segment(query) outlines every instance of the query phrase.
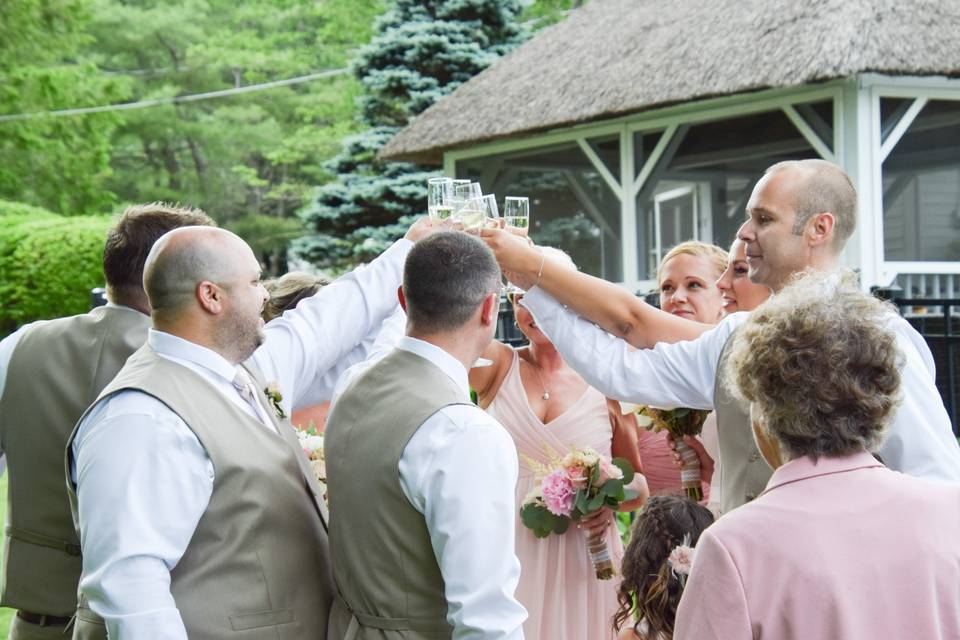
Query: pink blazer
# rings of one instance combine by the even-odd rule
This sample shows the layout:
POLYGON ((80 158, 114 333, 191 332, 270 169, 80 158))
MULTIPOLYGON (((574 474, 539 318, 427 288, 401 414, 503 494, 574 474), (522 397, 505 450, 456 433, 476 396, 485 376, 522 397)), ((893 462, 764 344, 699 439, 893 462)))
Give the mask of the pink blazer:
POLYGON ((679 640, 795 639, 799 640, 960 639, 960 485, 936 484, 889 470, 865 452, 848 457, 793 460, 775 471, 763 495, 726 515, 703 533, 697 546, 693 567, 678 609, 674 637, 679 640))

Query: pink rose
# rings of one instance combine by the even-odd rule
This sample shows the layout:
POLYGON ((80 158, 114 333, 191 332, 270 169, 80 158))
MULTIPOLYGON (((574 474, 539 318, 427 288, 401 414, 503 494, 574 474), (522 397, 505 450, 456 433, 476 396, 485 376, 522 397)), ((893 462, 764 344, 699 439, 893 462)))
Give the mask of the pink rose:
POLYGON ((685 545, 679 545, 670 552, 668 557, 668 561, 674 574, 679 577, 689 575, 692 566, 694 554, 694 549, 685 545))
POLYGON ((564 469, 566 477, 570 480, 574 487, 578 489, 586 487, 588 478, 586 467, 581 464, 573 464, 564 469))
POLYGON ((559 469, 544 477, 542 484, 542 490, 543 498, 548 510, 556 516, 569 516, 572 510, 576 489, 563 469, 559 469))
POLYGON ((600 468, 600 477, 599 482, 601 484, 611 479, 619 480, 623 478, 623 472, 618 466, 613 465, 611 461, 601 456, 599 460, 600 468))

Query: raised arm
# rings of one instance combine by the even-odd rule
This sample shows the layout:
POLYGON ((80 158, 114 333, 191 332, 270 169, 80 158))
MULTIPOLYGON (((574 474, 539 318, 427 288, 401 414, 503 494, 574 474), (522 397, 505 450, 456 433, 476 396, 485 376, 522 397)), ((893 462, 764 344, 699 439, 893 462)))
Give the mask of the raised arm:
POLYGON ((494 252, 502 269, 511 281, 526 290, 535 286, 547 292, 559 302, 614 335, 639 348, 648 348, 659 342, 674 342, 694 339, 712 326, 677 317, 648 305, 618 285, 577 271, 566 264, 542 253, 538 247, 529 245, 523 238, 499 229, 483 229, 480 236, 494 252))
POLYGON ((369 334, 377 329, 398 307, 397 289, 401 285, 404 261, 414 242, 428 233, 433 226, 424 218, 414 224, 404 239, 399 240, 369 264, 346 274, 265 326, 266 341, 252 356, 267 380, 277 382, 283 398, 284 409, 289 412, 291 406, 301 406, 301 400, 320 379, 369 334))
POLYGON ((673 344, 661 343, 650 349, 636 349, 561 305, 541 289, 535 288, 524 297, 524 304, 533 314, 537 324, 560 352, 565 362, 577 371, 587 382, 610 398, 666 408, 681 407, 712 409, 717 366, 723 346, 734 328, 745 319, 746 314, 733 314, 696 339, 673 344))

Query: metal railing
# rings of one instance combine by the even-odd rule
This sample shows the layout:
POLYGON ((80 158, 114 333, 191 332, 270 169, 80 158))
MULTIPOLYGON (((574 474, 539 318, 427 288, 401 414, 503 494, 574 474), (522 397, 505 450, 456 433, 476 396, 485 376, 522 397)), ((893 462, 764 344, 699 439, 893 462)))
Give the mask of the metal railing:
POLYGON ((901 314, 924 338, 932 352, 936 368, 936 383, 951 421, 955 434, 960 435, 957 413, 960 408, 960 381, 957 377, 960 353, 960 298, 914 298, 880 295, 897 307, 901 314))

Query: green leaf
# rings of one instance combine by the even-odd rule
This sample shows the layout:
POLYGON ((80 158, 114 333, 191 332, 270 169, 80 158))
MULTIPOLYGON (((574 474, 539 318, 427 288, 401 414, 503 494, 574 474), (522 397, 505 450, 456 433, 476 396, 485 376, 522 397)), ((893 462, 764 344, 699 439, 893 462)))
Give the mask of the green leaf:
POLYGON ((623 476, 622 480, 623 484, 628 484, 633 481, 635 475, 635 471, 630 463, 627 459, 620 457, 612 459, 612 464, 617 467, 623 472, 623 476))
POLYGON ((635 500, 639 497, 640 493, 638 491, 631 489, 626 489, 624 492, 624 496, 623 501, 630 501, 635 500))
POLYGON ((570 520, 566 518, 554 516, 555 520, 552 530, 554 534, 562 534, 566 532, 569 526, 570 520))
POLYGON ((602 507, 605 503, 606 497, 604 493, 600 492, 591 499, 588 504, 586 513, 591 513, 602 507))

